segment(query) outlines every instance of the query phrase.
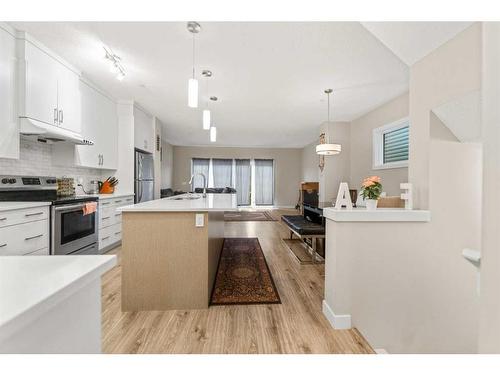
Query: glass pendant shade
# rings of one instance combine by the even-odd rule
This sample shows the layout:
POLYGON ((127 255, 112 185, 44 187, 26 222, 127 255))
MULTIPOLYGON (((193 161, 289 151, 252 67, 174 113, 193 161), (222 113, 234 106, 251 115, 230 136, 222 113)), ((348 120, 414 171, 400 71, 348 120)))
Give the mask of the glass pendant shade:
POLYGON ((191 78, 188 83, 188 106, 192 108, 197 108, 198 106, 198 80, 191 78))
POLYGON ((210 130, 210 141, 212 142, 216 142, 216 139, 217 131, 216 127, 211 127, 210 130))
POLYGON ((203 129, 205 130, 209 130, 211 125, 211 114, 210 110, 206 109, 204 110, 203 111, 203 129))
POLYGON ((316 153, 319 155, 335 155, 340 153, 341 151, 341 145, 339 144, 320 144, 316 146, 316 153))

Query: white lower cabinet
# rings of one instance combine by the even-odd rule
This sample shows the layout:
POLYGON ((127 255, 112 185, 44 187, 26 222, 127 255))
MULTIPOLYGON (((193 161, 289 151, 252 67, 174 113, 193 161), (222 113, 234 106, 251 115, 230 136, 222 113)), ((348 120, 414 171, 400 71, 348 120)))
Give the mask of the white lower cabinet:
POLYGON ((0 219, 3 224, 0 228, 0 256, 7 255, 49 255, 49 206, 0 212, 0 219))
POLYGON ((122 236, 122 213, 116 209, 120 207, 134 203, 134 195, 128 195, 120 197, 100 198, 99 205, 99 252, 103 253, 120 244, 122 236))

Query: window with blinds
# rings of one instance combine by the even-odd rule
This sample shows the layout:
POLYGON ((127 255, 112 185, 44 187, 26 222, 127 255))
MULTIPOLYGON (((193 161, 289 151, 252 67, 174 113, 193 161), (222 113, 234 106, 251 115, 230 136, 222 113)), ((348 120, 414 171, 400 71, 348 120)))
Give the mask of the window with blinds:
POLYGON ((409 121, 407 117, 394 122, 380 127, 373 130, 373 169, 383 169, 407 167, 409 158, 409 138, 410 134, 409 129, 409 121))
POLYGON ((407 161, 409 154, 409 126, 405 126, 395 130, 389 131, 383 134, 383 162, 384 164, 403 161, 407 161))

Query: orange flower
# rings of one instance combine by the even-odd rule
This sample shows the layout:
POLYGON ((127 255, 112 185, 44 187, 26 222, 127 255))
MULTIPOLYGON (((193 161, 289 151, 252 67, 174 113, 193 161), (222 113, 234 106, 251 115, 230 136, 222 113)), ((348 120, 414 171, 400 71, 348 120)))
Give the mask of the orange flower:
POLYGON ((370 180, 366 179, 365 179, 362 184, 362 186, 366 188, 367 187, 371 186, 375 184, 376 183, 370 180))
POLYGON ((372 176, 368 178, 368 180, 373 181, 375 183, 379 183, 381 182, 381 178, 378 176, 372 176))

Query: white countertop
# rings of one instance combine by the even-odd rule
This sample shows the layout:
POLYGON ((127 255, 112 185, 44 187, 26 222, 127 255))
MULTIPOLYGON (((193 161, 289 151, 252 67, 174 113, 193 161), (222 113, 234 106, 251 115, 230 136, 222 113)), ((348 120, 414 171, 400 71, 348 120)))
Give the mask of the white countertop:
POLYGON ((226 211, 236 211, 237 207, 236 194, 207 194, 207 198, 203 198, 201 194, 192 194, 189 193, 170 197, 122 207, 118 209, 124 212, 173 212, 226 211), (179 198, 191 197, 189 196, 198 198, 189 200, 179 198))
POLYGON ((116 263, 116 255, 64 255, 62 256, 8 256, 0 257, 0 341, 8 337, 18 329, 32 321, 89 282, 99 277, 105 272, 112 268, 116 263))
POLYGON ((377 208, 376 210, 370 211, 363 207, 357 208, 353 208, 352 210, 342 209, 336 209, 332 207, 323 209, 323 216, 328 219, 339 222, 429 222, 431 217, 430 211, 424 210, 410 210, 394 208, 377 208))
POLYGON ((49 206, 51 205, 51 202, 12 202, 9 201, 5 202, 0 202, 0 212, 5 211, 23 209, 38 207, 49 206))

